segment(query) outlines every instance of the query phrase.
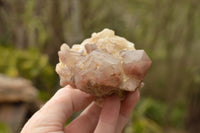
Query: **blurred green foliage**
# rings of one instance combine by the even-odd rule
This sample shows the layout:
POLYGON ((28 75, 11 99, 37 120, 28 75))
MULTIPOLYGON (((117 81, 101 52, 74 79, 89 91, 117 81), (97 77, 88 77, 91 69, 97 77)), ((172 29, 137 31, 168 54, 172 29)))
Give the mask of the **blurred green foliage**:
POLYGON ((135 117, 134 123, 131 128, 132 129, 127 129, 131 131, 127 131, 127 133, 129 132, 132 133, 163 133, 162 128, 160 126, 150 119, 143 117, 138 117, 140 118, 135 117))
MULTIPOLYGON (((49 64, 48 60, 48 56, 41 53, 38 48, 34 48, 34 47, 24 50, 20 49, 16 49, 12 47, 6 46, 0 46, 0 58, 1 56, 0 65, 0 73, 6 74, 7 75, 11 77, 23 77, 33 81, 34 85, 39 89, 44 91, 51 91, 52 87, 56 85, 56 75, 53 67, 49 64)), ((48 99, 46 95, 41 92, 41 95, 40 95, 42 99, 48 99)))
POLYGON ((156 122, 157 124, 162 125, 163 125, 164 119, 165 118, 164 114, 166 113, 166 108, 167 110, 166 104, 158 101, 153 100, 155 99, 149 98, 144 98, 146 99, 141 99, 139 102, 139 104, 136 109, 138 112, 140 116, 144 116, 156 122))
POLYGON ((135 110, 132 114, 131 119, 132 121, 128 124, 130 124, 126 130, 125 129, 126 133, 133 133, 131 132, 140 133, 162 133, 165 131, 161 128, 164 126, 166 117, 170 117, 170 125, 167 126, 178 128, 176 129, 182 129, 184 125, 184 118, 186 111, 185 113, 185 109, 184 105, 177 105, 172 109, 172 113, 171 114, 169 113, 170 116, 165 116, 167 109, 167 104, 163 102, 155 100, 151 98, 142 98, 138 103, 136 106, 135 110))
POLYGON ((180 106, 179 107, 178 105, 174 107, 172 111, 171 116, 169 116, 170 118, 170 123, 172 127, 175 127, 180 129, 184 128, 184 123, 186 115, 186 107, 180 106))
POLYGON ((30 0, 26 1, 22 0, 0 0, 0 72, 12 76, 21 76, 32 80, 34 84, 40 91, 39 97, 46 101, 59 86, 59 81, 58 77, 55 73, 54 68, 58 60, 57 52, 61 44, 65 42, 72 46, 75 43, 79 43, 84 39, 89 37, 93 32, 97 32, 105 28, 110 28, 114 30, 116 34, 122 36, 135 43, 136 49, 144 49, 151 58, 153 63, 145 79, 145 86, 141 90, 141 99, 137 106, 135 114, 133 116, 129 129, 133 132, 145 133, 152 132, 162 132, 161 129, 169 127, 177 129, 188 130, 192 129, 197 132, 199 120, 194 119, 200 117, 200 99, 200 64, 199 59, 200 45, 200 29, 199 25, 200 21, 200 0, 151 0, 135 0, 131 1, 125 0, 54 0, 30 0))
POLYGON ((131 119, 132 120, 129 124, 128 128, 124 131, 127 133, 163 133, 163 129, 161 127, 164 120, 164 116, 163 115, 166 110, 166 105, 162 103, 161 103, 149 98, 145 98, 147 99, 141 99, 137 105, 135 110, 132 114, 131 119))
POLYGON ((0 133, 11 133, 11 129, 9 128, 10 127, 5 124, 6 123, 1 122, 0 123, 0 133))

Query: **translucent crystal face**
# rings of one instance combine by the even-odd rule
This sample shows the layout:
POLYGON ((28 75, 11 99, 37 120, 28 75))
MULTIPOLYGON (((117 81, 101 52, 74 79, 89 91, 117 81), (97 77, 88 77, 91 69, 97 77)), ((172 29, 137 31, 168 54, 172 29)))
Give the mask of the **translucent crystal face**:
POLYGON ((103 97, 109 95, 113 93, 121 93, 123 90, 128 91, 133 91, 140 86, 145 75, 151 64, 151 60, 145 52, 144 50, 135 50, 134 44, 121 37, 115 35, 113 30, 105 29, 98 33, 93 33, 91 38, 84 40, 80 45, 76 44, 70 49, 67 44, 63 44, 60 51, 58 52, 60 63, 58 63, 56 67, 56 71, 60 77, 60 83, 62 87, 69 84, 75 88, 79 89, 86 92, 99 97, 103 97))
POLYGON ((121 55, 123 58, 123 69, 126 75, 134 76, 141 80, 143 80, 151 64, 151 61, 147 54, 146 54, 144 50, 136 50, 134 51, 125 51, 121 53, 121 55))

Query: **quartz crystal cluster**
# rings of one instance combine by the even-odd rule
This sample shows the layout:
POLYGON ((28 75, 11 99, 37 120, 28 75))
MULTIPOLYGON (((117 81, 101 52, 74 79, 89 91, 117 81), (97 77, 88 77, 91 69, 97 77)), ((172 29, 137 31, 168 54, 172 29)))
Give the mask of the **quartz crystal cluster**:
POLYGON ((81 44, 77 44, 73 45, 71 50, 67 44, 63 44, 60 51, 58 52, 59 58, 59 62, 56 67, 56 71, 60 77, 60 82, 61 86, 70 85, 73 87, 100 98, 116 93, 120 96, 126 91, 133 91, 137 88, 141 86, 146 73, 149 68, 151 64, 151 60, 145 52, 144 50, 135 50, 134 44, 121 37, 115 35, 114 31, 109 29, 105 29, 98 33, 93 33, 91 38, 84 40, 81 44))

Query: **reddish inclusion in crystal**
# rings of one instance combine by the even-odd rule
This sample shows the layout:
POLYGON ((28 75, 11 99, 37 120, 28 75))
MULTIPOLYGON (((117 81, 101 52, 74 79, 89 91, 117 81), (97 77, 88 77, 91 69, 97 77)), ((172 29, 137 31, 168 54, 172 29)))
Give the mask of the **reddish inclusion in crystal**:
POLYGON ((121 55, 123 58, 123 67, 125 74, 132 76, 134 76, 140 79, 141 80, 143 80, 148 70, 151 65, 151 63, 152 63, 150 59, 144 50, 137 50, 133 51, 125 51, 121 53, 121 55))
POLYGON ((75 88, 79 89, 86 92, 98 97, 104 97, 112 94, 113 93, 120 95, 125 91, 133 91, 140 86, 151 64, 151 60, 145 52, 144 50, 135 50, 134 44, 123 38, 115 35, 113 30, 105 29, 98 33, 94 33, 91 38, 85 40, 79 45, 75 45, 70 49, 67 44, 63 44, 60 51, 58 52, 60 63, 58 63, 56 67, 56 71, 60 77, 60 83, 62 87, 69 84, 75 88))

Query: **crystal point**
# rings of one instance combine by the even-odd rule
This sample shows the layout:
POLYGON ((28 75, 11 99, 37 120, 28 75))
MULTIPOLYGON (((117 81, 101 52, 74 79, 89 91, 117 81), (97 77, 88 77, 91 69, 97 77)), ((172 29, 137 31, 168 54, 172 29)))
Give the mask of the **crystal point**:
POLYGON ((132 76, 134 76, 142 80, 143 80, 147 72, 147 71, 151 65, 151 61, 150 59, 144 50, 136 50, 134 51, 125 51, 122 53, 121 54, 123 58, 123 67, 125 74, 132 76))
POLYGON ((151 60, 145 52, 144 50, 136 50, 133 43, 129 41, 122 37, 116 36, 112 30, 108 29, 105 29, 101 32, 97 33, 93 33, 91 38, 84 40, 80 45, 76 44, 70 49, 67 44, 63 44, 60 51, 58 52, 59 58, 59 62, 56 67, 56 71, 60 77, 60 83, 62 87, 68 84, 74 87, 97 97, 104 97, 115 93, 121 96, 124 91, 133 91, 137 88, 140 87, 145 75, 151 64, 151 60))

